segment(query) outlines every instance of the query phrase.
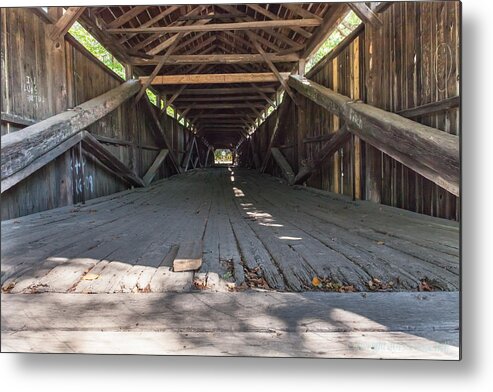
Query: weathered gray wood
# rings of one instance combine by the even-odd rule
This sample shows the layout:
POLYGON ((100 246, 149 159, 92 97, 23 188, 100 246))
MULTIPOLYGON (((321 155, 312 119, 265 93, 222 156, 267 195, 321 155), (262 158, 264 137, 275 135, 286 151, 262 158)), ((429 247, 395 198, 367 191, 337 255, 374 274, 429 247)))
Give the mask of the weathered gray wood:
POLYGON ((273 147, 272 149, 271 147, 271 153, 274 159, 281 169, 283 175, 290 184, 294 181, 295 177, 294 173, 290 165, 284 156, 278 148, 273 147))
POLYGON ((273 146, 279 131, 282 127, 285 120, 288 114, 290 103, 286 96, 278 111, 275 124, 273 129, 267 150, 266 154, 263 159, 262 164, 260 168, 260 172, 262 173, 265 171, 268 162, 270 158, 271 150, 273 146))
POLYGON ((1 181, 1 191, 2 193, 9 189, 24 179, 70 149, 79 143, 84 138, 84 132, 80 132, 66 140, 46 153, 38 157, 27 166, 1 181))
POLYGON ((169 150, 168 154, 173 165, 177 173, 181 173, 182 171, 175 154, 163 128, 159 119, 158 115, 155 110, 155 108, 149 101, 147 97, 143 100, 145 101, 149 112, 151 114, 151 118, 156 128, 156 136, 158 143, 169 150))
POLYGON ((192 271, 188 272, 176 272, 172 271, 171 267, 179 249, 179 245, 173 245, 164 258, 162 262, 153 275, 149 283, 149 287, 151 291, 156 293, 167 292, 186 292, 191 290, 194 273, 192 271))
MULTIPOLYGON (((264 62, 264 57, 258 54, 241 54, 229 54, 187 55, 170 55, 164 62, 165 65, 185 64, 241 64, 260 63, 264 62)), ((300 57, 296 54, 279 55, 270 53, 266 55, 270 61, 277 63, 284 63, 297 62, 300 57)), ((132 65, 156 65, 163 56, 156 56, 152 59, 132 58, 132 65)))
POLYGON ((4 122, 10 123, 22 126, 29 126, 34 124, 37 122, 34 120, 30 119, 10 113, 2 112, 1 113, 1 121, 4 122))
MULTIPOLYGON (((135 146, 135 143, 131 141, 113 138, 105 136, 95 134, 91 134, 100 142, 106 144, 118 145, 127 146, 135 146)), ((139 144, 139 148, 147 150, 159 151, 161 150, 159 147, 145 144, 139 144)))
POLYGON ((145 182, 108 150, 95 138, 90 133, 86 132, 82 141, 85 150, 93 155, 114 173, 132 185, 137 186, 145 186, 145 182))
POLYGON ((143 180, 146 186, 147 186, 151 183, 157 172, 159 168, 164 161, 170 150, 166 149, 162 149, 159 153, 152 164, 147 171, 143 178, 143 180))
MULTIPOLYGON (((102 278, 87 282, 83 280, 75 287, 75 292, 146 291, 148 285, 151 292, 180 291, 192 290, 193 272, 170 272, 173 258, 160 264, 172 245, 204 238, 203 264, 199 273, 206 273, 209 283, 216 285, 216 290, 228 289, 226 283, 249 282, 248 274, 242 279, 242 272, 257 270, 257 275, 265 279, 268 287, 278 290, 314 290, 311 280, 314 276, 344 282, 367 292, 369 277, 376 277, 386 283, 400 281, 394 290, 416 290, 421 279, 427 277, 444 290, 456 290, 459 286, 459 228, 457 223, 386 206, 361 201, 353 202, 351 198, 303 187, 294 189, 278 179, 239 168, 189 171, 185 174, 157 182, 146 188, 136 189, 101 199, 89 200, 85 206, 66 207, 2 222, 2 286, 5 291, 13 284, 12 292, 22 292, 31 285, 38 286, 41 279, 62 262, 68 271, 83 270, 70 267, 70 260, 89 258, 98 261, 94 269, 106 261, 110 268, 99 274, 102 278)), ((63 290, 67 285, 55 285, 48 290, 63 290)), ((57 273, 67 277, 60 266, 57 273)))
POLYGON ((298 357, 380 359, 404 359, 460 360, 460 352, 458 347, 450 345, 450 341, 458 341, 458 331, 448 331, 428 332, 426 338, 403 332, 330 332, 320 332, 280 333, 275 331, 234 333, 192 332, 159 332, 75 331, 58 331, 56 333, 35 330, 31 331, 2 332, 2 347, 4 352, 71 353, 104 354, 176 355, 225 356, 284 357, 289 358, 298 357), (196 342, 208 342, 200 347, 196 342), (301 340, 304 346, 299 348, 301 340))
POLYGON ((147 34, 158 33, 177 33, 190 32, 213 31, 242 30, 258 29, 265 28, 303 26, 316 26, 320 25, 320 21, 315 18, 309 18, 305 19, 285 19, 265 21, 240 22, 232 23, 210 24, 195 24, 157 27, 137 28, 106 29, 106 32, 113 34, 143 33, 147 34))
POLYGON ((458 293, 319 293, 249 293, 153 294, 76 295, 72 294, 2 295, 2 351, 112 353, 226 355, 347 357, 376 358, 410 358, 459 359, 459 297, 458 293), (191 314, 194 322, 190 324, 191 314))
POLYGON ((426 126, 400 116, 360 102, 354 102, 349 98, 307 79, 292 74, 289 80, 290 85, 306 97, 345 120, 348 130, 400 162, 457 196, 460 192, 460 164, 459 141, 458 136, 452 135, 434 128, 426 126))
POLYGON ((173 262, 173 268, 174 272, 181 272, 186 271, 197 270, 201 267, 202 263, 202 258, 203 244, 202 240, 193 241, 180 243, 178 251, 176 256, 173 262))
POLYGON ((131 80, 114 89, 72 109, 59 114, 16 132, 10 133, 1 137, 1 178, 3 179, 26 167, 37 158, 55 147, 64 141, 114 110, 139 90, 140 83, 136 80, 131 80))
POLYGON ((314 156, 313 158, 308 160, 305 165, 301 166, 299 171, 291 183, 295 184, 300 184, 307 180, 312 174, 319 170, 323 162, 334 154, 342 145, 348 141, 351 135, 344 126, 336 132, 330 135, 329 139, 323 146, 314 156))
POLYGON ((460 96, 456 96, 440 100, 440 101, 426 104, 413 108, 405 109, 396 113, 402 116, 408 118, 413 118, 421 116, 424 116, 451 109, 455 108, 460 106, 460 96))

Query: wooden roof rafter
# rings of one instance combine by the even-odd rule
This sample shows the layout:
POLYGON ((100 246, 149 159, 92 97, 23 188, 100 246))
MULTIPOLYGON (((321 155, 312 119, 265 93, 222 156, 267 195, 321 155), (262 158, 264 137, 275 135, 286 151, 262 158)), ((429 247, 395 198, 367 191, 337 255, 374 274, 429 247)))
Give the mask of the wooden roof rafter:
POLYGON ((338 21, 332 14, 342 15, 340 4, 328 3, 287 4, 278 3, 274 4, 240 4, 102 7, 89 15, 99 27, 102 36, 122 53, 124 62, 132 65, 142 81, 166 96, 177 112, 186 113, 188 121, 194 121, 196 130, 220 120, 219 115, 225 115, 224 119, 229 121, 220 125, 235 125, 251 130, 257 118, 265 119, 268 108, 277 105, 278 90, 282 89, 290 93, 286 78, 289 73, 297 70, 299 62, 303 63, 309 49, 313 51, 325 38, 321 31, 331 28, 330 24, 338 21), (197 112, 203 116, 214 115, 197 121, 197 112), (179 43, 176 35, 183 33, 179 43), (156 68, 163 61, 162 68, 156 68), (173 54, 168 52, 173 47, 173 54), (240 108, 235 104, 243 104, 240 108))

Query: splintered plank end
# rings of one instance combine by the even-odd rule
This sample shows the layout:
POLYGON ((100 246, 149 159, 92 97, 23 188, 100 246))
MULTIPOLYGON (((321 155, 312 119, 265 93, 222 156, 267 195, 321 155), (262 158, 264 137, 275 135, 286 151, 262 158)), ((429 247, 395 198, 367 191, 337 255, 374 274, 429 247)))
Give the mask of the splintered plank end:
POLYGON ((173 262, 173 271, 178 272, 196 270, 200 268, 202 264, 202 254, 203 244, 202 239, 198 241, 194 241, 186 242, 181 243, 176 256, 173 262))

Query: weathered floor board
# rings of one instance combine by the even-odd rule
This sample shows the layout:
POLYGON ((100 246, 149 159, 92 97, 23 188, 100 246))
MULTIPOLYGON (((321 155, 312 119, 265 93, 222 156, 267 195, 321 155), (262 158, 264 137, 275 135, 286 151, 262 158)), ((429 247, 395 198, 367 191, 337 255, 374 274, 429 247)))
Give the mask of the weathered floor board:
POLYGON ((459 289, 459 223, 366 202, 355 202, 342 196, 297 187, 293 188, 273 177, 235 168, 213 168, 193 171, 157 182, 147 189, 137 189, 90 201, 84 205, 61 208, 2 222, 2 292, 7 293, 73 292, 78 293, 123 293, 205 290, 218 291, 256 289, 287 291, 323 290, 328 291, 416 291, 419 287, 436 291, 454 291, 459 289), (203 265, 198 272, 175 272, 171 270, 172 254, 180 243, 203 240, 203 265), (314 276, 321 282, 318 287, 312 286, 314 276))
POLYGON ((62 208, 2 222, 2 351, 211 355, 242 355, 288 357, 409 358, 459 359, 459 229, 456 223, 365 202, 355 202, 340 196, 307 189, 293 188, 275 178, 246 170, 220 168, 192 171, 156 183, 145 189, 137 189, 90 201, 83 205, 62 208), (171 267, 181 245, 191 241, 203 241, 203 264, 198 271, 174 272, 171 267), (434 292, 405 292, 431 288, 434 292), (317 287, 312 284, 315 277, 321 282, 317 287), (299 294, 285 291, 313 291, 299 294))
POLYGON ((379 358, 394 358, 459 359, 459 293, 285 293, 248 291, 243 293, 193 293, 101 294, 92 295, 47 293, 34 295, 16 294, 2 295, 2 352, 44 352, 113 353, 185 355, 240 355, 284 357, 379 358))

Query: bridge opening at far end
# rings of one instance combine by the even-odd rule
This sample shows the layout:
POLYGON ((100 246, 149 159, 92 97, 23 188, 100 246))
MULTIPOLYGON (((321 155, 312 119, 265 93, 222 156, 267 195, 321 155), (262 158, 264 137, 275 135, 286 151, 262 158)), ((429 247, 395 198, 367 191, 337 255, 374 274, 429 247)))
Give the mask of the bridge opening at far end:
POLYGON ((215 165, 229 165, 233 164, 233 152, 229 149, 216 149, 214 153, 214 161, 215 165))

